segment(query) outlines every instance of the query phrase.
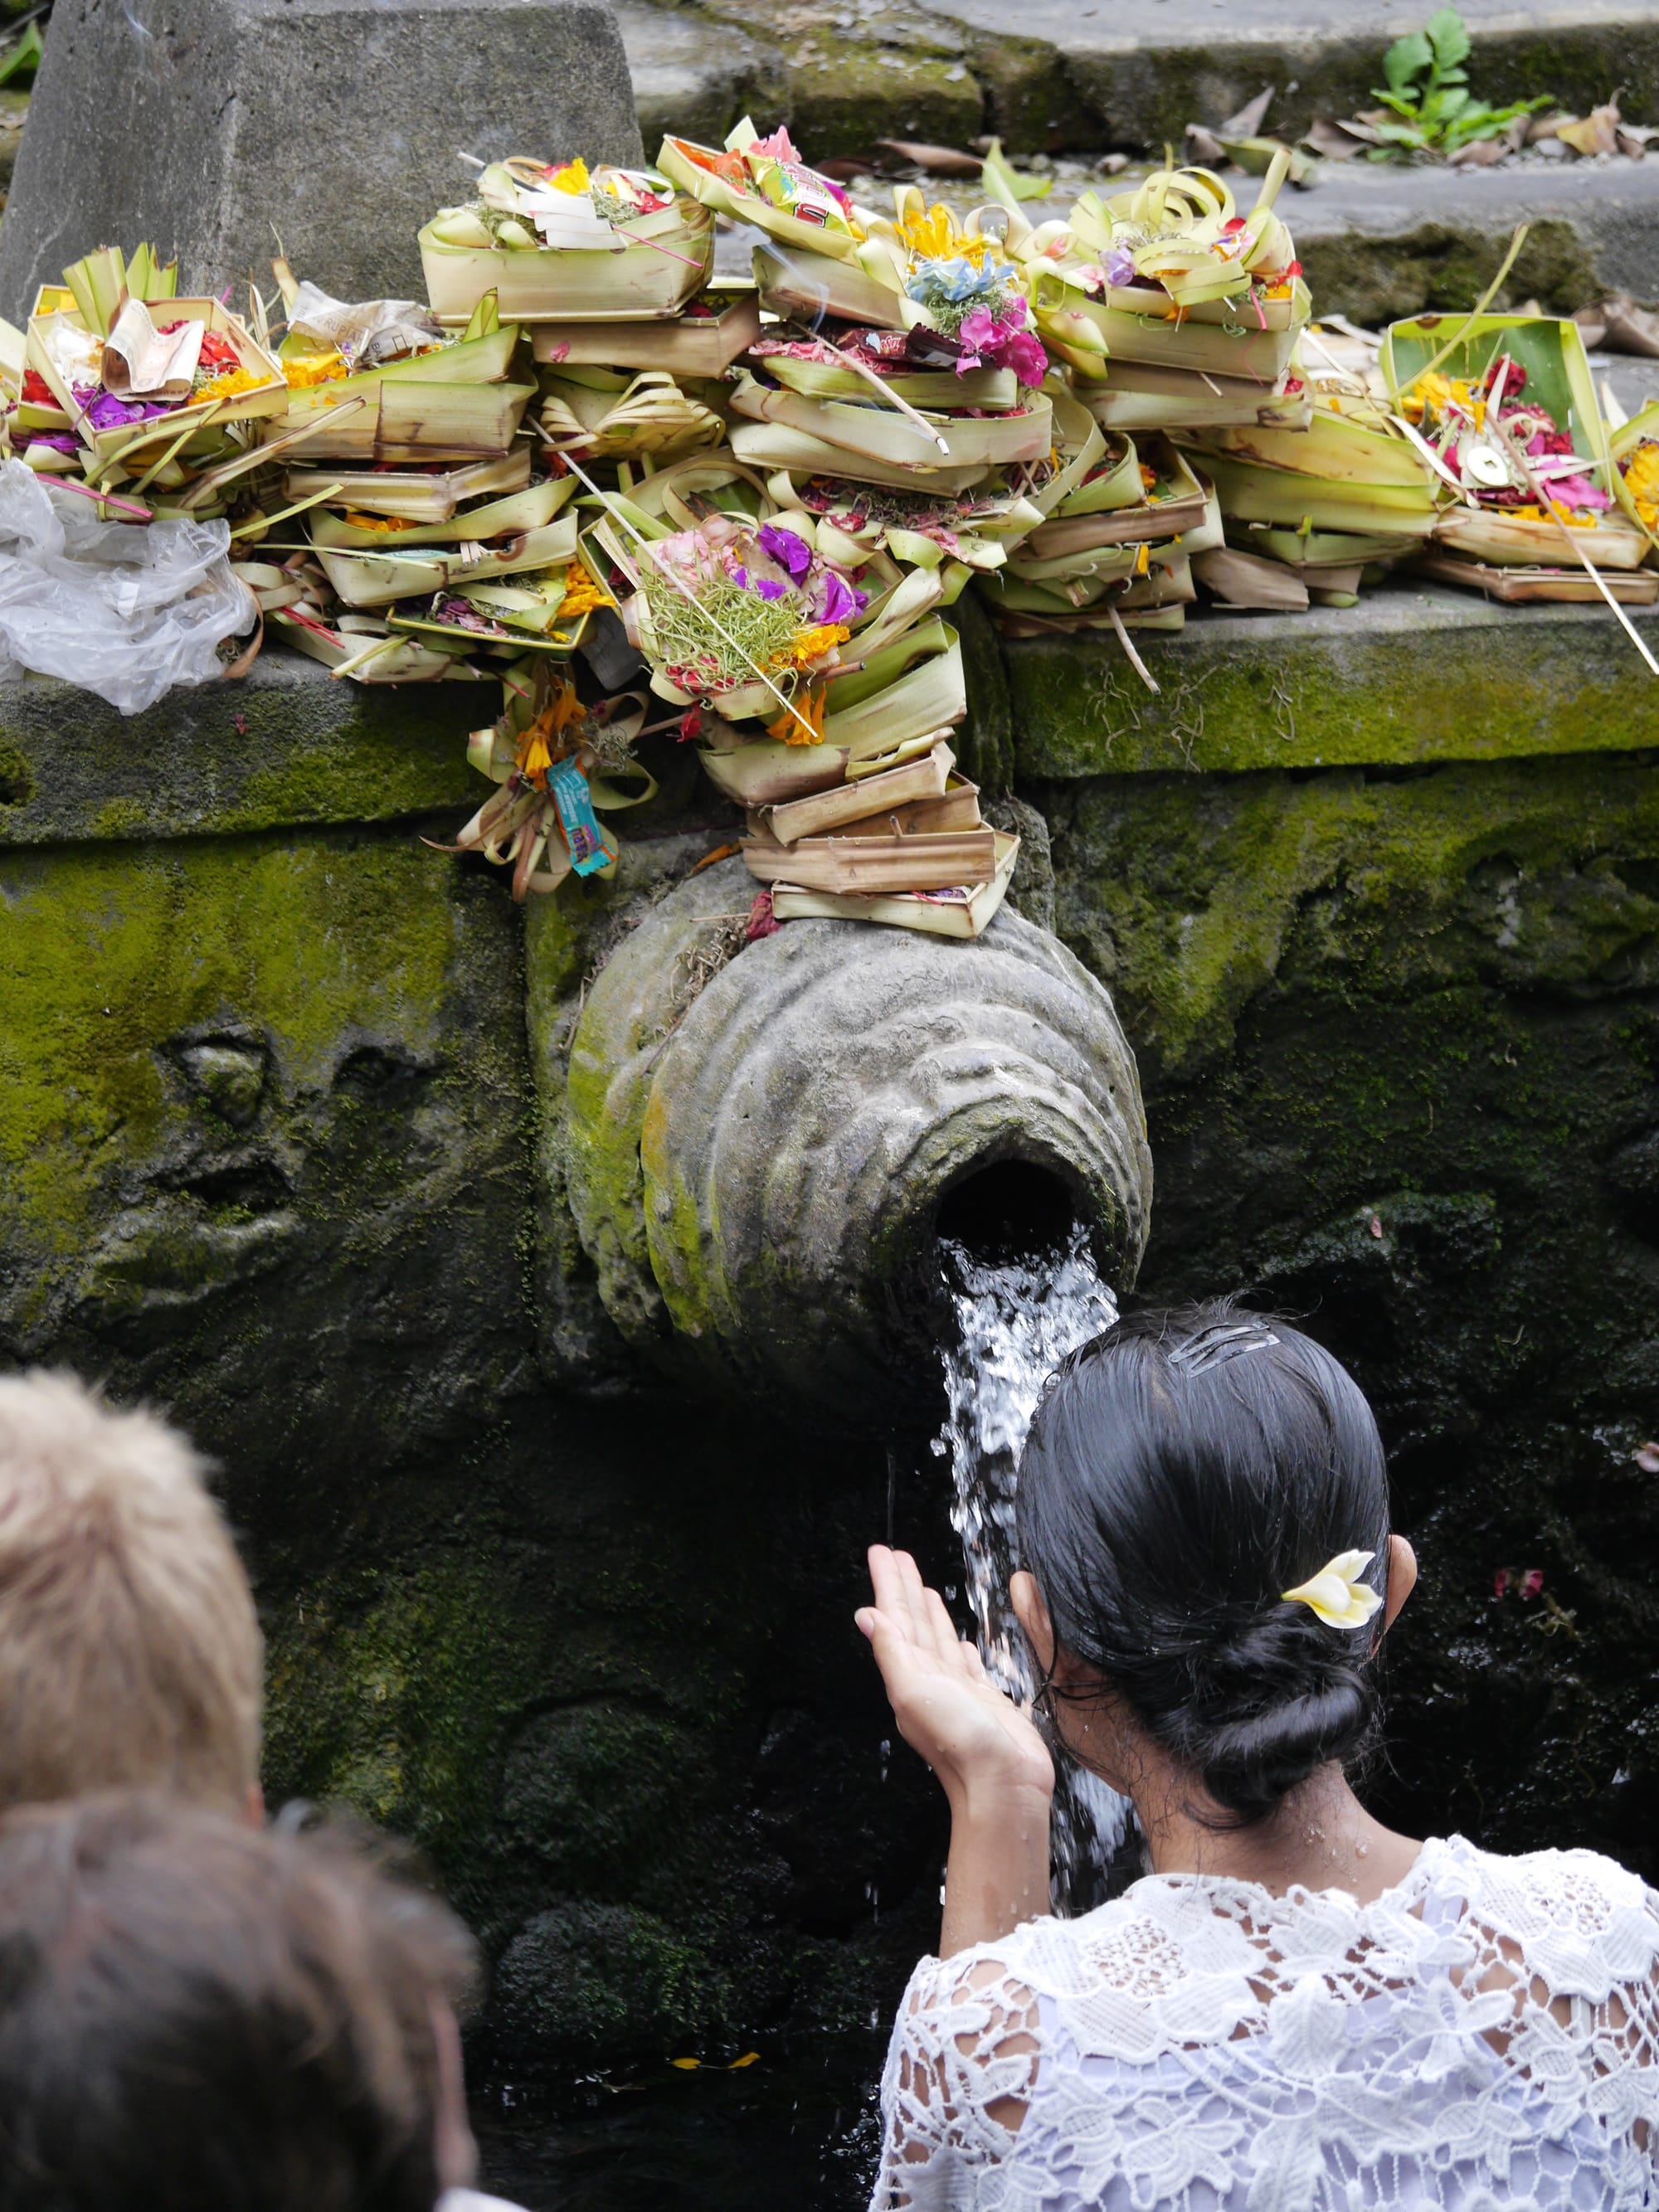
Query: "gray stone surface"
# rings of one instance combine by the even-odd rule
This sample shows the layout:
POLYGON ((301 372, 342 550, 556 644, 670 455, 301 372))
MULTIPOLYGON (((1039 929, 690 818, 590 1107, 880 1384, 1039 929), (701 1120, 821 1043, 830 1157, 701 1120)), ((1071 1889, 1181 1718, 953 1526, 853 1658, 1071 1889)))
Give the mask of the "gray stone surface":
POLYGON ((373 688, 334 680, 321 665, 281 646, 267 646, 246 680, 176 691, 131 719, 63 681, 34 676, 0 684, 0 848, 110 840, 150 842, 304 824, 381 822, 454 808, 458 823, 480 788, 465 758, 465 732, 495 711, 495 687, 466 683, 373 688))
MULTIPOLYGON (((1280 89, 1280 118, 1303 128, 1318 108, 1340 112, 1344 100, 1362 100, 1377 82, 1382 48, 1432 12, 1426 0, 1156 0, 1131 9, 1104 0, 1026 0, 1015 18, 1004 0, 920 0, 919 12, 980 34, 1045 44, 1058 56, 1083 114, 1091 110, 1106 125, 1110 144, 1151 145, 1189 118, 1213 123, 1229 115, 1267 82, 1280 89)), ((1547 92, 1577 104, 1605 98, 1622 83, 1629 112, 1647 121, 1659 40, 1659 6, 1652 0, 1551 0, 1519 9, 1510 0, 1470 0, 1460 9, 1475 36, 1474 88, 1489 100, 1547 92)))
MULTIPOLYGON (((1644 301, 1659 297, 1659 161, 1618 161, 1603 167, 1587 162, 1552 167, 1529 163, 1483 170, 1326 162, 1315 189, 1286 197, 1282 209, 1302 249, 1332 240, 1349 264, 1363 257, 1375 262, 1376 246, 1386 243, 1428 267, 1451 250, 1485 246, 1495 264, 1517 224, 1565 226, 1571 239, 1562 238, 1552 259, 1565 263, 1555 282, 1579 297, 1561 297, 1562 307, 1578 304, 1600 288, 1626 290, 1644 301)), ((1340 262, 1328 273, 1321 260, 1315 300, 1324 307, 1349 275, 1340 262)), ((1407 299, 1392 301, 1395 312, 1410 312, 1428 301, 1407 299)), ((1241 179, 1238 195, 1246 204, 1255 187, 1241 179)))
POLYGON ((343 297, 422 294, 416 232, 438 205, 465 197, 467 172, 455 156, 583 151, 590 159, 636 159, 639 144, 621 38, 601 0, 60 0, 0 237, 0 312, 16 320, 69 261, 106 241, 130 247, 144 238, 180 255, 182 289, 268 279, 278 237, 297 270, 343 297))
POLYGON ((667 8, 626 3, 615 10, 630 75, 642 143, 647 158, 653 158, 664 135, 670 131, 716 145, 744 112, 766 112, 780 106, 784 97, 784 64, 780 52, 736 27, 667 8))

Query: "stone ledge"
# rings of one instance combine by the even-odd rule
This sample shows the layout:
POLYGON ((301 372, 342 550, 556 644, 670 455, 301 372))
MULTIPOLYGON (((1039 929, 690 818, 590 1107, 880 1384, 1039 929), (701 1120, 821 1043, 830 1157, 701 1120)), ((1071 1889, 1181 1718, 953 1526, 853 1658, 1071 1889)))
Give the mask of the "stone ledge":
POLYGON ((319 664, 281 647, 266 649, 246 681, 176 692, 131 719, 63 681, 31 677, 0 684, 0 848, 124 839, 144 842, 304 825, 382 822, 475 805, 483 787, 465 764, 465 736, 499 710, 499 686, 453 684, 370 688, 334 680, 319 664))
MULTIPOLYGON (((1401 581, 1365 595, 1356 607, 1290 615, 1202 615, 1176 636, 1140 633, 1136 646, 1163 688, 1156 697, 1143 686, 1110 635, 1092 634, 1012 645, 1006 653, 1018 776, 1066 779, 1139 773, 1404 764, 1659 748, 1659 685, 1603 607, 1501 607, 1448 587, 1401 581)), ((1659 648, 1659 608, 1633 611, 1633 620, 1659 648)))
MULTIPOLYGON (((1605 611, 1596 607, 1500 607, 1443 586, 1401 583, 1367 594, 1357 607, 1294 615, 1201 613, 1175 637, 1142 632, 1136 645, 1163 689, 1150 695, 1109 635, 1014 643, 1005 648, 1017 776, 1064 779, 1149 773, 1376 766, 1659 748, 1659 688, 1605 611)), ((279 647, 266 650, 246 683, 178 693, 130 720, 64 683, 30 677, 0 684, 0 848, 112 841, 150 842, 281 828, 384 823, 454 811, 458 822, 483 791, 465 761, 465 736, 495 711, 495 686, 450 684, 370 688, 336 682, 316 663, 279 647)), ((1659 607, 1633 617, 1659 649, 1659 607)))

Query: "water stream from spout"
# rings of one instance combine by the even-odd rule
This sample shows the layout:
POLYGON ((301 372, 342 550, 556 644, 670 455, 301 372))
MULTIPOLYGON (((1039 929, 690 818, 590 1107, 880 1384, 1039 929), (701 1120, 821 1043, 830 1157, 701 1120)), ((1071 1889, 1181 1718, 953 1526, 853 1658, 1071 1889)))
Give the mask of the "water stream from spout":
MULTIPOLYGON (((1013 1510, 1018 1461, 1042 1385, 1060 1360, 1116 1319, 1116 1302, 1096 1268, 1080 1226, 1060 1248, 1044 1254, 988 1258, 945 1243, 946 1285, 957 1321, 955 1338, 942 1350, 948 1411, 934 1450, 951 1462, 955 1488, 951 1517, 963 1545, 966 1587, 980 1650, 988 1669, 1010 1695, 1028 1702, 1036 1690, 1031 1661, 1009 1601, 1008 1580, 1017 1566, 1013 1510)), ((1053 1902, 1060 1914, 1085 1911, 1104 1898, 1108 1863, 1129 1833, 1129 1802, 1058 1753, 1057 1780, 1051 1840, 1053 1902)))

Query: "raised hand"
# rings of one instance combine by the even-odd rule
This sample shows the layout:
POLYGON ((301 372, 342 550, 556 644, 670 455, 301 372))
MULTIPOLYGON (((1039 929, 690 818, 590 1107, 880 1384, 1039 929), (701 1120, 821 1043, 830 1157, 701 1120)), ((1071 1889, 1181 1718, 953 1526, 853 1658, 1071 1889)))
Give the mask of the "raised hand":
POLYGON ((869 1638, 902 1736, 934 1771, 957 1812, 989 1812, 1018 1800, 1052 1796, 1054 1770, 1048 1749, 1032 1718, 993 1683, 972 1644, 959 1638, 939 1592, 925 1585, 911 1555, 874 1545, 867 1554, 875 1602, 855 1615, 860 1630, 869 1638))

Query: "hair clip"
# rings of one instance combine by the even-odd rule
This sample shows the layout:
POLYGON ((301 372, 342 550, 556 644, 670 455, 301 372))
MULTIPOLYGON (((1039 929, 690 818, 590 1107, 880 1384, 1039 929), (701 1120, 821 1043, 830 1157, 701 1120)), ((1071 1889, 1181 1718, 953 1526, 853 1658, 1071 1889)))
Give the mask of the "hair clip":
POLYGON ((1210 1324, 1177 1345, 1165 1355, 1169 1366, 1190 1376, 1243 1353, 1267 1348, 1281 1341, 1275 1334, 1258 1320, 1210 1324))
POLYGON ((1301 1585, 1280 1593, 1282 1601, 1305 1603, 1326 1626, 1352 1630, 1367 1626, 1383 1601, 1379 1593, 1358 1578, 1376 1555, 1373 1552, 1352 1550, 1335 1556, 1313 1577, 1301 1585))

